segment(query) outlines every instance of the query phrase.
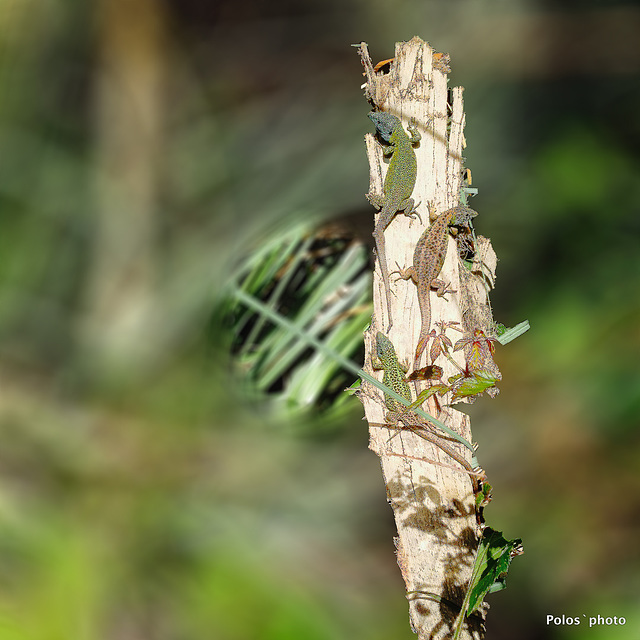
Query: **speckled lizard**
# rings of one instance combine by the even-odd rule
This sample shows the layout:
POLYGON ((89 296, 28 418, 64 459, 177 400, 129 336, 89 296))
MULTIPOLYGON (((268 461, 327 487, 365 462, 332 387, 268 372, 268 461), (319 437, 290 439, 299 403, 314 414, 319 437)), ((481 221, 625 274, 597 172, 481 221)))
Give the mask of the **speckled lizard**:
POLYGON ((398 212, 403 212, 407 216, 417 215, 411 195, 415 185, 417 170, 417 161, 412 145, 417 143, 422 137, 413 124, 408 126, 411 137, 407 135, 400 120, 392 114, 372 111, 369 116, 376 126, 379 137, 389 145, 382 148, 385 156, 392 155, 384 181, 383 194, 368 194, 369 201, 376 207, 380 209, 373 233, 376 245, 376 251, 380 266, 386 299, 388 320, 388 330, 393 324, 389 275, 385 251, 384 232, 398 212))
POLYGON ((416 349, 414 367, 417 367, 419 360, 427 345, 431 321, 430 291, 435 288, 437 295, 441 297, 450 292, 445 284, 437 278, 443 266, 446 255, 449 238, 448 229, 450 225, 469 223, 467 222, 478 213, 464 205, 459 205, 448 210, 436 217, 417 242, 414 252, 413 265, 395 272, 399 274, 402 279, 412 279, 417 286, 419 304, 422 318, 420 334, 416 349))
MULTIPOLYGON (((442 441, 442 437, 432 432, 430 426, 417 415, 410 413, 407 408, 392 397, 385 393, 385 404, 388 411, 385 418, 389 426, 396 426, 401 422, 404 426, 398 428, 409 430, 438 447, 462 466, 471 478, 474 494, 478 494, 481 489, 480 481, 484 475, 475 471, 471 465, 464 457, 442 441)), ((376 334, 376 356, 372 362, 373 369, 383 369, 384 373, 382 382, 411 403, 412 397, 410 386, 405 377, 407 368, 399 363, 393 344, 381 331, 376 334)))

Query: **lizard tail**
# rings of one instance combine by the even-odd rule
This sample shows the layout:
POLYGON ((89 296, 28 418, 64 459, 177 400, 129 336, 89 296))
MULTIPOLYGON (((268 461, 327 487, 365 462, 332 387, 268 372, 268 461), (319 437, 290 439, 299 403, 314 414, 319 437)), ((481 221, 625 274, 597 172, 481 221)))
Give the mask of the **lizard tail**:
POLYGON ((431 323, 431 309, 429 295, 429 288, 424 286, 424 281, 420 278, 417 283, 418 295, 418 299, 420 304, 421 320, 421 328, 419 338, 416 349, 415 360, 415 367, 417 368, 421 357, 426 348, 429 337, 429 331, 431 323))
POLYGON ((416 348, 415 359, 415 365, 417 366, 420 359, 422 355, 426 348, 428 341, 428 335, 426 329, 422 328, 418 343, 416 348))
POLYGON ((384 240, 383 234, 376 229, 373 234, 376 245, 376 252, 382 278, 386 301, 388 322, 387 332, 392 328, 393 322, 391 307, 391 302, 390 283, 386 259, 384 240))

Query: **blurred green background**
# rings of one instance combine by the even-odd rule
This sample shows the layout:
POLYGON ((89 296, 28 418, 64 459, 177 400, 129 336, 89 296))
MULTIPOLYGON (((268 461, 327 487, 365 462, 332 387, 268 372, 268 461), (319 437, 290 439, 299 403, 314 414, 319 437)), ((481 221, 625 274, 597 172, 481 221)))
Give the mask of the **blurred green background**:
MULTIPOLYGON (((640 638, 640 624, 639 249, 640 9, 637 2, 488 0, 319 1, 79 0, 0 0, 0 640, 189 639, 248 640, 413 638, 392 541, 394 528, 377 459, 369 450, 360 402, 343 394, 281 399, 287 376, 261 389, 229 319, 229 284, 262 248, 298 226, 342 240, 325 242, 336 259, 353 246, 367 263, 374 211, 363 198, 369 182, 362 135, 369 130, 360 61, 351 44, 366 40, 376 61, 393 56, 394 42, 418 35, 452 57, 451 86, 465 86, 467 162, 473 173, 478 232, 491 237, 500 260, 493 301, 495 318, 509 326, 529 318, 531 331, 496 353, 504 377, 499 397, 469 406, 480 461, 494 486, 494 499, 485 514, 490 525, 524 541, 525 554, 513 562, 506 591, 489 596, 488 639, 640 638), (626 626, 587 628, 588 616, 625 616, 626 626), (548 614, 583 618, 579 627, 547 625, 548 614)), ((344 352, 361 364, 363 355, 352 342, 344 352)), ((366 302, 351 319, 365 329, 366 302)))

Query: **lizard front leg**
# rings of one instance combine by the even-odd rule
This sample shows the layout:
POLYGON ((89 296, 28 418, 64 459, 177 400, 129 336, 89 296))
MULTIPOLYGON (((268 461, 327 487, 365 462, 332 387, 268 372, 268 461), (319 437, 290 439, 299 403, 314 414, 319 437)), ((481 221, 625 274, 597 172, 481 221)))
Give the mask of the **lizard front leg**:
POLYGON ((407 125, 407 129, 411 135, 409 137, 409 142, 413 145, 418 143, 421 139, 421 134, 416 125, 415 119, 413 120, 407 125))

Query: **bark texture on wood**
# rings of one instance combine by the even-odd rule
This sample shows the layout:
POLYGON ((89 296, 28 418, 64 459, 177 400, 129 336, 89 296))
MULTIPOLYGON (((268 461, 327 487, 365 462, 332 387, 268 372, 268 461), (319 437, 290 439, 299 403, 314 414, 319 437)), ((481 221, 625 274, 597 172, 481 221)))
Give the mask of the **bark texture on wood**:
MULTIPOLYGON (((470 577, 480 532, 477 520, 471 479, 458 463, 436 446, 412 433, 374 425, 385 422, 384 398, 378 390, 368 386, 362 395, 366 416, 370 426, 370 448, 380 456, 388 500, 393 510, 398 532, 396 543, 398 562, 408 591, 430 592, 442 598, 441 602, 416 594, 408 596, 411 624, 418 637, 431 640, 450 637, 458 610, 449 603, 461 604, 470 577)), ((405 127, 413 119, 423 136, 416 150, 418 173, 413 195, 422 221, 398 215, 384 232, 389 271, 411 265, 416 243, 429 222, 428 203, 434 205, 438 214, 459 204, 460 196, 465 117, 460 87, 447 90, 448 55, 435 53, 425 41, 415 38, 405 43, 397 43, 394 61, 388 74, 374 71, 365 43, 360 49, 366 76, 365 94, 372 104, 401 118, 405 127)), ((463 326, 463 311, 473 314, 469 307, 488 305, 485 287, 475 288, 464 282, 455 240, 450 237, 447 255, 440 277, 456 291, 444 298, 430 294, 432 326, 439 321, 454 321, 463 326)), ((392 275, 392 308, 394 323, 388 335, 395 347, 400 361, 409 364, 413 361, 421 323, 416 287, 411 281, 396 280, 392 275)), ((367 354, 375 353, 375 332, 387 330, 386 304, 379 263, 374 273, 374 321, 366 336, 367 354)), ((370 192, 381 193, 386 167, 378 142, 368 133, 366 143, 371 170, 370 192)), ((445 406, 439 414, 433 404, 425 409, 471 442, 469 416, 445 406)), ((469 617, 461 638, 484 638, 483 615, 469 617)), ((472 455, 468 449, 442 434, 446 444, 455 449, 470 462, 472 455)), ((489 281, 493 282, 495 256, 488 245, 486 252, 491 259, 481 267, 490 273, 489 281)), ((445 370, 442 380, 457 372, 443 357, 437 361, 445 370)), ((463 334, 450 330, 446 332, 454 343, 463 334)), ((367 357, 366 370, 380 376, 371 367, 371 359, 367 357)), ((462 351, 454 355, 464 367, 462 351)))

